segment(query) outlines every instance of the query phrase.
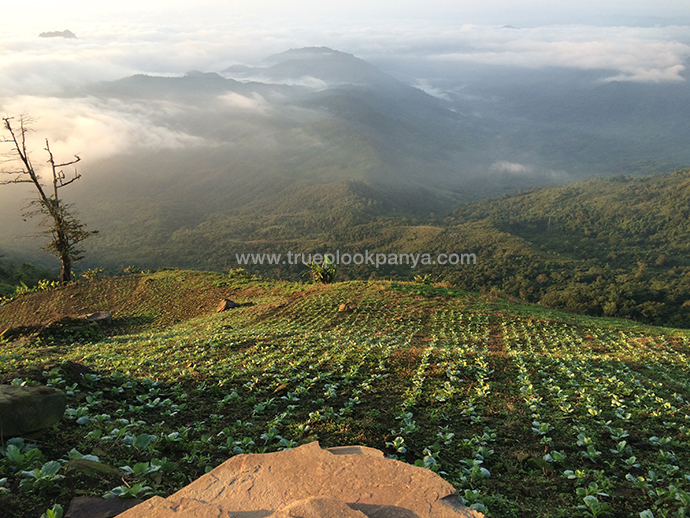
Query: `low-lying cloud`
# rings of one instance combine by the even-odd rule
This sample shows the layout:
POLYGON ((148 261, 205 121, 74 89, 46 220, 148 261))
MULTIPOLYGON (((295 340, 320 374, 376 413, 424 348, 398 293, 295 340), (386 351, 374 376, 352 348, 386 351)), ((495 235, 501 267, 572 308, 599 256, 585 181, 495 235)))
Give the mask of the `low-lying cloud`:
MULTIPOLYGON (((3 95, 52 94, 94 81, 111 80, 137 73, 160 75, 180 75, 192 70, 220 72, 233 63, 259 64, 263 58, 288 49, 309 46, 327 46, 381 63, 393 59, 403 63, 427 60, 448 63, 464 63, 532 68, 553 67, 610 71, 610 79, 653 82, 682 80, 690 50, 688 27, 601 27, 576 25, 530 28, 518 30, 476 25, 404 24, 297 26, 292 27, 244 25, 238 22, 228 25, 171 27, 144 24, 112 27, 101 26, 73 28, 79 39, 45 39, 33 34, 16 35, 11 33, 0 35, 0 91, 3 95)), ((313 88, 324 86, 307 78, 302 78, 304 84, 313 88)))
POLYGON ((588 70, 614 71, 608 80, 623 80, 643 82, 684 81, 682 73, 690 56, 690 44, 680 40, 688 37, 680 32, 679 27, 661 28, 597 27, 573 26, 513 30, 466 27, 464 45, 458 50, 433 53, 428 59, 440 61, 529 68, 558 67, 588 70))
POLYGON ((494 173, 508 173, 517 175, 522 174, 529 174, 534 172, 534 166, 528 165, 513 162, 503 161, 498 161, 491 164, 491 165, 489 170, 494 173))
POLYGON ((250 96, 246 96, 233 92, 229 92, 218 97, 223 106, 263 114, 267 112, 269 108, 269 104, 261 95, 257 94, 250 96))
POLYGON ((104 100, 91 97, 69 99, 53 97, 19 96, 3 103, 4 112, 17 116, 24 114, 34 119, 28 138, 28 148, 37 152, 45 147, 45 139, 49 138, 52 148, 58 157, 70 157, 88 152, 89 162, 115 155, 126 154, 146 149, 171 149, 210 144, 202 138, 166 127, 154 121, 154 117, 165 113, 169 115, 180 109, 169 103, 158 101, 145 104, 119 101, 114 99, 104 100))

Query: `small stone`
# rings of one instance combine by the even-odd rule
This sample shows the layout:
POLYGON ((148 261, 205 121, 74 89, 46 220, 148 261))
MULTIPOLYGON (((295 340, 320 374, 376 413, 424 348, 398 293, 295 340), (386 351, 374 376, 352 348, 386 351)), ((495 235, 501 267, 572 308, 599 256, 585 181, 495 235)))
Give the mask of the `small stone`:
POLYGON ((216 309, 216 312, 222 312, 231 309, 236 308, 241 306, 241 304, 239 304, 231 300, 227 299, 223 299, 219 304, 216 309))
POLYGON ((525 452, 520 451, 516 453, 515 454, 516 457, 519 463, 520 461, 521 463, 527 460, 530 456, 529 454, 525 452))
POLYGON ((0 437, 5 438, 29 434, 49 428, 58 423, 64 414, 66 407, 66 396, 64 392, 55 388, 38 385, 28 386, 0 385, 0 437))
POLYGON ((112 314, 106 310, 101 312, 96 312, 82 315, 77 318, 79 318, 98 323, 100 325, 112 325, 112 314))

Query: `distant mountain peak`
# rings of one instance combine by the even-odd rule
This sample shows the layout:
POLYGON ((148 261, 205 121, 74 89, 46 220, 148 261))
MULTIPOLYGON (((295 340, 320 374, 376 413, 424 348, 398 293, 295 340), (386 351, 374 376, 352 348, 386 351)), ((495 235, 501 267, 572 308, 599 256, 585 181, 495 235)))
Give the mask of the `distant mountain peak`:
POLYGON ((69 30, 65 30, 63 31, 55 31, 43 32, 39 34, 39 37, 44 38, 51 38, 60 37, 70 39, 75 39, 77 38, 75 34, 69 30))
POLYGON ((184 77, 193 78, 222 79, 223 79, 218 73, 214 72, 204 72, 197 70, 192 70, 186 73, 185 73, 184 77))
POLYGON ((351 54, 350 54, 323 46, 319 47, 306 47, 294 49, 290 49, 281 53, 273 55, 265 59, 266 62, 275 63, 293 59, 310 59, 326 57, 346 57, 354 59, 360 59, 351 54))
POLYGON ((230 67, 222 72, 236 79, 249 79, 262 82, 272 82, 288 84, 315 85, 316 89, 321 90, 325 88, 339 85, 398 86, 398 82, 369 63, 351 54, 322 46, 292 49, 269 57, 264 60, 264 65, 260 67, 250 67, 239 65, 230 67))

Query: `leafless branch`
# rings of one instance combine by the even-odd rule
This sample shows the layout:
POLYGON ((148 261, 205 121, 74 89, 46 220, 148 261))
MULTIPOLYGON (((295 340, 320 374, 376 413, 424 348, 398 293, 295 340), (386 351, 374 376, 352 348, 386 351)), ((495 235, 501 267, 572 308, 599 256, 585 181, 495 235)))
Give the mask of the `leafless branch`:
POLYGON ((81 160, 81 158, 77 155, 73 155, 75 156, 75 160, 72 160, 72 161, 60 164, 56 164, 55 167, 58 168, 64 167, 75 164, 81 160))
MULTIPOLYGON (((20 177, 22 176, 19 176, 13 180, 1 181, 0 184, 1 185, 15 184, 22 183, 33 183, 31 179, 23 178, 20 177)), ((14 174, 12 173, 5 173, 8 174, 14 174)), ((18 174, 22 174, 24 173, 20 173, 18 174)))
POLYGON ((65 182, 64 179, 64 175, 60 178, 60 182, 59 183, 58 188, 66 186, 72 183, 78 179, 82 176, 75 171, 75 176, 71 179, 65 182))

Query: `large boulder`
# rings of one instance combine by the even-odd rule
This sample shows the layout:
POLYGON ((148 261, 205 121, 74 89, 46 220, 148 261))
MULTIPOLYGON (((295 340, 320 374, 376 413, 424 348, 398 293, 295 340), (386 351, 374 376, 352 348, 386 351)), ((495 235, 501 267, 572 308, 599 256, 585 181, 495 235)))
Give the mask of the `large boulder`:
POLYGON ((55 388, 38 385, 30 386, 0 385, 0 437, 5 438, 16 436, 21 436, 43 430, 51 427, 60 421, 66 409, 66 396, 64 392, 55 388))
POLYGON ((119 518, 255 517, 350 518, 480 518, 484 516, 463 506, 452 485, 430 470, 385 458, 381 451, 361 446, 353 446, 323 450, 316 441, 297 448, 274 453, 235 456, 168 498, 154 497, 120 515, 119 518))

